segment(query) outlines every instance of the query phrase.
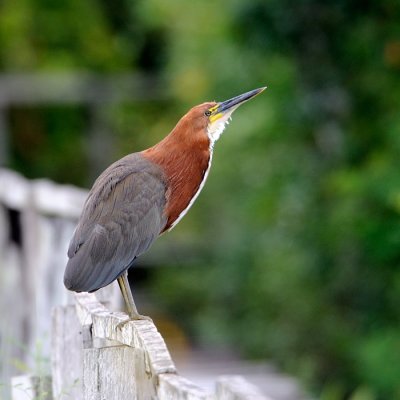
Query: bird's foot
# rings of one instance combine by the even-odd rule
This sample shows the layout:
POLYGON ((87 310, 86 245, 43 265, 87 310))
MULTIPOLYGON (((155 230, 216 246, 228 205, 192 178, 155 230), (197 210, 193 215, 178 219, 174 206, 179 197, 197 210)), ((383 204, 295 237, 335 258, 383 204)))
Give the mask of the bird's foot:
POLYGON ((134 314, 129 315, 129 320, 145 320, 153 322, 153 321, 149 316, 145 316, 138 313, 134 314))
POLYGON ((117 324, 116 329, 122 329, 122 327, 127 323, 133 321, 146 320, 152 322, 154 321, 148 316, 146 316, 139 314, 132 314, 134 315, 129 315, 129 319, 124 320, 117 324))

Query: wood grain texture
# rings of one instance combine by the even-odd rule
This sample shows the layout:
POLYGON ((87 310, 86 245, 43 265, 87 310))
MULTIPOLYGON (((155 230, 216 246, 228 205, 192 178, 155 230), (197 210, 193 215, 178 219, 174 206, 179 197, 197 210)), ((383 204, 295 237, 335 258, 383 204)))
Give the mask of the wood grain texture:
MULTIPOLYGON (((269 400, 253 385, 240 376, 225 376, 218 379, 215 393, 211 393, 197 386, 186 378, 178 375, 163 339, 151 321, 129 321, 127 314, 110 312, 96 298, 94 294, 82 293, 76 295, 76 306, 57 307, 53 313, 52 368, 52 383, 54 399, 65 400, 72 398, 76 400, 102 400, 106 399, 133 400, 269 400)), ((18 393, 13 391, 13 400, 19 400, 18 393)), ((18 378, 23 382, 27 382, 35 378, 18 378)), ((47 396, 44 400, 50 400, 47 396)))
POLYGON ((83 372, 84 394, 84 400, 125 399, 133 399, 137 398, 136 380, 134 379, 135 363, 135 350, 127 346, 112 347, 85 349, 84 354, 83 372))
POLYGON ((83 384, 82 380, 83 374, 83 350, 87 342, 89 325, 82 326, 77 317, 75 307, 71 305, 63 307, 56 307, 53 312, 52 321, 52 349, 51 353, 52 383, 54 398, 60 400, 68 400, 72 398, 75 400, 83 400, 83 384))
POLYGON ((240 376, 229 376, 221 377, 217 382, 216 393, 210 393, 177 374, 174 364, 163 339, 152 322, 147 320, 131 321, 126 314, 118 312, 109 312, 102 304, 97 301, 95 294, 80 293, 76 295, 76 306, 77 314, 81 324, 91 324, 92 344, 94 345, 96 337, 110 342, 112 346, 97 348, 89 348, 84 351, 85 396, 85 400, 99 400, 117 398, 123 400, 133 399, 144 400, 148 399, 169 400, 267 400, 256 387, 240 376), (122 392, 118 382, 125 382, 128 376, 133 382, 127 383, 126 391, 122 392), (115 346, 116 342, 122 345, 115 346))
MULTIPOLYGON (((0 383, 9 383, 12 376, 19 372, 10 360, 17 360, 25 365, 30 371, 35 372, 34 356, 40 347, 40 356, 45 358, 50 357, 51 310, 55 305, 64 304, 74 300, 63 286, 62 279, 66 261, 66 250, 75 225, 74 219, 78 217, 86 195, 86 191, 65 185, 58 185, 48 180, 28 180, 15 172, 0 168, 0 271, 0 313, 6 323, 0 325, 0 350, 2 357, 0 372, 0 383)), ((0 385, 0 398, 10 399, 9 384, 0 385)))
POLYGON ((117 312, 110 313, 103 305, 98 302, 94 294, 84 293, 76 293, 77 305, 77 312, 81 323, 86 324, 93 323, 92 328, 93 336, 100 338, 116 341, 122 344, 139 349, 142 349, 146 354, 147 359, 151 372, 155 375, 168 372, 177 372, 165 343, 160 334, 153 323, 147 320, 131 321, 125 313, 117 312))

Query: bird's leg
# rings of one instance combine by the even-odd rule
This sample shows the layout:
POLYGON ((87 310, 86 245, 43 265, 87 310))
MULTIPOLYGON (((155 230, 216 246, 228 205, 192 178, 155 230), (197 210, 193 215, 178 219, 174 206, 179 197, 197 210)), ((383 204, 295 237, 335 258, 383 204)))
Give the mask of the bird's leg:
POLYGON ((119 286, 123 296, 128 312, 129 316, 131 320, 135 320, 150 319, 149 317, 143 316, 138 313, 128 281, 128 274, 127 269, 121 276, 117 278, 119 286))

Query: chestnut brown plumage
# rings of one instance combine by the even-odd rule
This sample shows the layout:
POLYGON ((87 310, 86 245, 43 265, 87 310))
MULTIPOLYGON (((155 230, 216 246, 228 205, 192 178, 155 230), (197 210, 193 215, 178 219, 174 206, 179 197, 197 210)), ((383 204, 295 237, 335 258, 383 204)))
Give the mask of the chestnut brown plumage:
POLYGON ((141 152, 131 154, 117 161, 105 170, 95 182, 89 193, 68 250, 69 260, 65 269, 64 283, 68 290, 93 292, 109 284, 117 279, 119 284, 131 318, 136 319, 144 318, 137 312, 127 279, 127 271, 133 264, 135 259, 146 251, 160 234, 171 229, 176 225, 193 203, 205 183, 211 164, 214 143, 218 139, 236 108, 266 89, 260 88, 235 97, 224 102, 209 102, 193 107, 177 124, 170 134, 154 146, 141 152))

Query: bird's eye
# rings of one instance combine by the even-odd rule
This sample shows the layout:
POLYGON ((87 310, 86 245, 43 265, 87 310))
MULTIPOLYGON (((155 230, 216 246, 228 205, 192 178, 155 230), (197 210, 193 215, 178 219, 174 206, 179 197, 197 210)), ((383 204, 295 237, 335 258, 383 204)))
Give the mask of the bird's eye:
POLYGON ((206 110, 204 113, 205 116, 210 116, 211 115, 211 111, 210 110, 206 110))

